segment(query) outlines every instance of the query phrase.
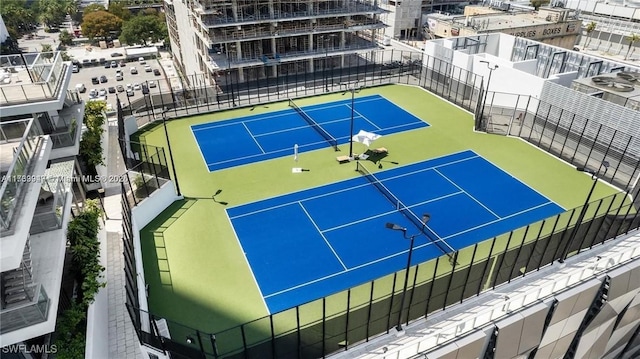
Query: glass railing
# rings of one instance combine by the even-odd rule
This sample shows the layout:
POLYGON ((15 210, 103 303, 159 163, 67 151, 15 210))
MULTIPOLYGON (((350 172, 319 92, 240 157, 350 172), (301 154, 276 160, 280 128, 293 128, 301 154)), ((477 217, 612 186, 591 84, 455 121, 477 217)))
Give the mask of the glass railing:
POLYGON ((43 286, 39 284, 35 288, 35 294, 31 300, 24 303, 9 307, 0 311, 0 334, 2 334, 27 327, 46 321, 48 314, 50 300, 43 286))
POLYGON ((26 119, 21 119, 17 120, 7 121, 0 122, 0 144, 10 142, 17 141, 21 140, 24 135, 27 131, 30 122, 34 120, 31 118, 26 119))
POLYGON ((53 149, 61 148, 66 147, 72 146, 76 144, 77 133, 78 129, 77 124, 77 120, 74 118, 70 120, 70 124, 64 128, 66 130, 53 132, 50 135, 53 145, 53 149))
POLYGON ((23 60, 16 61, 11 55, 1 56, 0 61, 8 61, 8 63, 16 63, 16 65, 5 67, 0 72, 0 105, 6 105, 22 103, 30 101, 50 99, 57 97, 60 82, 64 77, 64 71, 65 67, 61 56, 59 52, 46 52, 48 53, 26 54, 25 57, 27 62, 26 67, 23 60))
POLYGON ((48 178, 43 181, 38 200, 38 204, 35 210, 31 224, 30 234, 36 234, 62 228, 63 214, 67 212, 65 210, 66 194, 67 192, 62 178, 48 178))
POLYGON ((0 189, 0 226, 3 232, 9 230, 13 222, 13 218, 21 201, 26 189, 31 183, 30 176, 33 169, 32 165, 36 158, 35 154, 39 150, 42 139, 40 131, 34 125, 34 121, 30 121, 19 145, 13 151, 13 160, 5 176, 3 177, 0 189))

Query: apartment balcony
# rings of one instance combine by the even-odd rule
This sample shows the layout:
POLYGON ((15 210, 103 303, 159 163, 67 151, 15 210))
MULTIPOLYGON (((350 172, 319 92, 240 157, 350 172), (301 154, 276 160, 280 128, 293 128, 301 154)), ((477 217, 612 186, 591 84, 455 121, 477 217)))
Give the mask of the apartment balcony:
POLYGON ((318 49, 302 51, 290 51, 285 53, 265 54, 259 57, 237 59, 229 58, 226 54, 220 53, 209 53, 210 62, 208 63, 212 71, 240 68, 265 65, 275 65, 279 63, 306 60, 315 58, 330 57, 370 51, 378 48, 377 44, 366 41, 359 41, 359 42, 340 48, 318 49))
POLYGON ((239 28, 215 29, 210 39, 209 43, 213 45, 239 41, 259 40, 269 38, 280 38, 310 34, 319 34, 341 32, 353 32, 357 31, 379 29, 387 27, 383 22, 370 19, 360 19, 362 20, 339 21, 332 24, 322 24, 296 23, 292 26, 287 26, 287 24, 281 24, 277 27, 271 26, 251 26, 239 28))
POLYGON ((212 10, 201 15, 200 22, 205 26, 211 28, 230 26, 256 24, 271 22, 318 19, 325 18, 333 18, 343 16, 382 14, 388 11, 368 3, 353 3, 349 2, 347 6, 320 10, 316 12, 306 11, 285 12, 276 9, 273 14, 269 13, 256 13, 252 14, 242 13, 238 13, 237 19, 232 16, 224 15, 220 9, 212 10))
MULTIPOLYGON (((50 304, 50 300, 43 286, 36 284, 27 288, 18 295, 22 295, 21 299, 13 303, 8 304, 0 310, 0 335, 35 325, 46 321, 49 313, 50 304)), ((19 298, 12 294, 8 294, 7 297, 12 298, 19 298)))
POLYGON ((47 53, 29 53, 21 55, 6 55, 0 56, 0 106, 7 106, 20 104, 55 100, 60 98, 61 94, 66 88, 65 84, 66 72, 71 72, 64 63, 60 52, 49 52, 47 53))
POLYGON ((53 144, 53 149, 50 158, 51 160, 68 157, 75 156, 79 153, 79 146, 81 135, 82 122, 84 114, 85 102, 80 102, 70 107, 66 107, 59 111, 57 118, 53 119, 56 127, 44 133, 49 135, 53 144))

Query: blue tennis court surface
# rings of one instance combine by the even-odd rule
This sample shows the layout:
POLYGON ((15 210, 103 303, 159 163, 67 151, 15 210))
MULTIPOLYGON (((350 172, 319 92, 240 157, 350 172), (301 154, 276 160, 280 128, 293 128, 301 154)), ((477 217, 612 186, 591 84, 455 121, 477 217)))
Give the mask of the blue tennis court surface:
MULTIPOLYGON (((190 126, 197 142, 206 165, 210 171, 266 160, 293 154, 293 145, 298 144, 300 152, 326 148, 330 146, 322 135, 318 132, 293 108, 267 114, 263 114, 218 122, 208 123, 190 126)), ((428 124, 379 95, 357 98, 354 103, 354 133, 363 130, 382 135, 425 127, 429 125, 428 124)), ((348 143, 350 136, 351 99, 302 108, 319 126, 336 139, 339 144, 348 143)))
MULTIPOLYGON (((418 226, 385 195, 365 175, 356 178, 227 209, 228 215, 270 312, 275 313, 331 294, 397 271, 405 268, 410 242, 402 238, 402 233, 384 228, 388 221, 408 228, 407 234, 419 233, 418 226)), ((416 237, 412 265, 441 256, 444 252, 434 242, 446 243, 456 250, 562 212, 562 208, 472 151, 465 151, 443 157, 375 173, 375 178, 414 214, 421 215, 428 212, 431 216, 428 226, 431 239, 421 236, 416 237)))

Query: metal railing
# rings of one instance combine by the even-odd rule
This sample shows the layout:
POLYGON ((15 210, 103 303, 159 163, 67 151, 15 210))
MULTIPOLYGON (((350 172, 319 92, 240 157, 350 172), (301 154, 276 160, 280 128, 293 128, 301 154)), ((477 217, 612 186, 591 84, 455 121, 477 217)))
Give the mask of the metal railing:
POLYGON ((48 316, 50 300, 44 288, 40 283, 35 288, 35 294, 33 298, 30 302, 26 303, 0 311, 0 333, 2 334, 6 333, 27 327, 46 321, 48 316))

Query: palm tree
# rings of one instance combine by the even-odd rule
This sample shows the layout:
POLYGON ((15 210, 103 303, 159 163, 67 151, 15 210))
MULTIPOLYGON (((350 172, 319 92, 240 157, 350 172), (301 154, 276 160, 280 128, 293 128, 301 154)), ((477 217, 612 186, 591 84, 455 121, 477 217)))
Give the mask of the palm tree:
POLYGON ((593 21, 588 24, 587 24, 586 28, 587 36, 587 40, 584 46, 586 48, 589 44, 591 40, 591 36, 593 32, 596 28, 597 24, 593 21))
POLYGON ((631 33, 632 34, 628 36, 627 39, 629 42, 629 44, 627 52, 625 56, 624 60, 627 60, 632 47, 636 41, 640 40, 640 36, 639 34, 631 33))

